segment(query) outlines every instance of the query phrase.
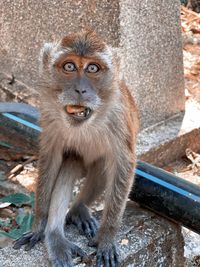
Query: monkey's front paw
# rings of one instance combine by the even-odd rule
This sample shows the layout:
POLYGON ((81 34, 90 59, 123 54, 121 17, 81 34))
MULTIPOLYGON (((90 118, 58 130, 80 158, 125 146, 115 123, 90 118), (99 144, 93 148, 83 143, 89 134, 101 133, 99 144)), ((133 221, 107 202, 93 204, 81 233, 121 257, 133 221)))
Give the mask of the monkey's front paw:
POLYGON ((83 234, 89 239, 95 236, 98 229, 98 223, 96 219, 92 216, 90 214, 88 208, 83 205, 79 205, 71 209, 68 213, 66 217, 66 224, 73 224, 77 227, 81 234, 83 234))
POLYGON ((35 245, 35 244, 44 239, 44 234, 41 230, 41 232, 28 232, 23 234, 20 238, 15 241, 14 240, 14 244, 13 248, 16 249, 20 249, 23 245, 27 245, 25 247, 26 252, 27 251, 34 247, 35 245))
POLYGON ((108 267, 115 267, 119 266, 119 255, 117 247, 115 244, 110 244, 103 247, 98 247, 96 257, 96 265, 94 266, 99 267, 103 266, 108 267))

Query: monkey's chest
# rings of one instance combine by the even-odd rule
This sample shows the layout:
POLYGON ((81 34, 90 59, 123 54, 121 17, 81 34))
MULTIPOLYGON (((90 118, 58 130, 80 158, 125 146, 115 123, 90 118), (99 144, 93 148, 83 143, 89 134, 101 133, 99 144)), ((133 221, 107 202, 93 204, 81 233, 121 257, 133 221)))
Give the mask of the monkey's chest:
POLYGON ((66 136, 66 143, 67 147, 71 147, 74 150, 79 154, 80 154, 84 161, 86 165, 91 163, 102 157, 106 156, 107 155, 111 152, 112 148, 112 141, 109 135, 107 135, 101 131, 97 129, 93 130, 84 129, 77 132, 71 133, 70 135, 66 136))

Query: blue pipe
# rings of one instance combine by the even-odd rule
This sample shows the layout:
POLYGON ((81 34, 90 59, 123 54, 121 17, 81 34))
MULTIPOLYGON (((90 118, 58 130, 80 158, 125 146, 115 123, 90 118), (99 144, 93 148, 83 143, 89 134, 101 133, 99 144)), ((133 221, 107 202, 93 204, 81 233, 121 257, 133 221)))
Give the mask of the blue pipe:
POLYGON ((15 122, 19 123, 25 126, 35 130, 39 132, 43 131, 42 130, 41 127, 40 127, 37 125, 28 121, 17 116, 10 113, 5 112, 7 113, 2 113, 3 115, 4 116, 14 121, 15 122))

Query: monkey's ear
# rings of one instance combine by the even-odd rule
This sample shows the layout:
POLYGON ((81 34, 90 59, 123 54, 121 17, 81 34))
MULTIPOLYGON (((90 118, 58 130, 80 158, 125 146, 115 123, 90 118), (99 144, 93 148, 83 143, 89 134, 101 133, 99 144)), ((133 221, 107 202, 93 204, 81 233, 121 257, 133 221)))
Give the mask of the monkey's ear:
POLYGON ((53 47, 53 43, 45 43, 40 52, 39 60, 40 64, 39 69, 41 74, 41 71, 42 73, 45 68, 46 70, 46 68, 49 63, 50 59, 50 55, 53 47))

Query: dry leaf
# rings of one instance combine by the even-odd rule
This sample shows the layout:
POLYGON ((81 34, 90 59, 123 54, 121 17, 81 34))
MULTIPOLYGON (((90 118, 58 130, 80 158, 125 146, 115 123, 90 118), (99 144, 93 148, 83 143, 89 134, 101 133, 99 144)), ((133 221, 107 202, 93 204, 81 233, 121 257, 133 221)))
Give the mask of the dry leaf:
POLYGON ((127 246, 129 242, 129 240, 127 239, 122 239, 121 241, 121 245, 123 245, 127 246))
POLYGON ((0 208, 5 208, 11 205, 11 203, 7 202, 3 202, 5 203, 0 203, 0 208))

